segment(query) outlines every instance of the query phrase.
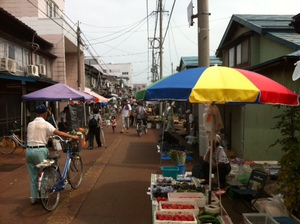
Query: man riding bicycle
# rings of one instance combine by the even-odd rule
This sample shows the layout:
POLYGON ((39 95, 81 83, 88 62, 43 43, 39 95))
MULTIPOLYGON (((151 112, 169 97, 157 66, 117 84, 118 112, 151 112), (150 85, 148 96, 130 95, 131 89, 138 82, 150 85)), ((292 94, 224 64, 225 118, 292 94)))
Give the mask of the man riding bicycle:
POLYGON ((146 118, 148 114, 147 113, 145 109, 142 105, 142 101, 138 101, 137 103, 137 107, 135 109, 136 116, 137 122, 136 120, 137 124, 141 125, 142 124, 141 121, 143 121, 143 125, 147 125, 147 123, 146 118))

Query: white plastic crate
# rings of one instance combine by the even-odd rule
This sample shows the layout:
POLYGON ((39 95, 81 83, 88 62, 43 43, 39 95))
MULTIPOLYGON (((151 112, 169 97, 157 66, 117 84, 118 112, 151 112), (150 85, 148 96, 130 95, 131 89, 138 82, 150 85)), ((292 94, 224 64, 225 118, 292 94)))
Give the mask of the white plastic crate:
POLYGON ((197 224, 197 220, 195 216, 192 212, 180 211, 176 212, 170 211, 155 211, 154 214, 153 221, 154 219, 154 224, 188 224, 197 224), (185 221, 167 220, 158 220, 158 215, 166 216, 170 216, 175 217, 176 215, 183 216, 181 215, 187 216, 191 216, 193 217, 193 221, 185 221))
POLYGON ((183 192, 185 193, 177 192, 171 192, 173 193, 168 193, 168 200, 171 201, 195 201, 197 204, 197 206, 202 208, 205 207, 206 203, 206 198, 203 193, 199 192, 183 192))
POLYGON ((244 224, 278 224, 273 218, 266 213, 243 213, 243 216, 244 224))
POLYGON ((172 211, 176 212, 181 211, 185 211, 192 212, 196 217, 199 213, 199 209, 197 203, 194 201, 172 201, 160 201, 158 206, 157 207, 158 210, 161 211, 172 211), (185 205, 189 205, 193 206, 193 209, 186 209, 180 208, 174 209, 176 208, 170 209, 165 209, 164 210, 163 205, 177 205, 179 207, 185 205))

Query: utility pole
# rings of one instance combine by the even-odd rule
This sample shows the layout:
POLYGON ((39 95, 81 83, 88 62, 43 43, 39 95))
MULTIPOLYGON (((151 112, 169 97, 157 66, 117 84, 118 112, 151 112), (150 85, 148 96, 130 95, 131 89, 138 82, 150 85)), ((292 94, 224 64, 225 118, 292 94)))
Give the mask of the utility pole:
POLYGON ((163 48, 162 44, 163 46, 162 31, 162 20, 163 22, 162 15, 163 12, 162 7, 162 0, 160 0, 159 5, 160 3, 159 9, 160 7, 160 12, 159 10, 160 16, 160 39, 159 37, 160 41, 159 39, 160 46, 159 44, 160 48, 160 79, 164 78, 163 77, 163 48))
POLYGON ((78 89, 80 92, 81 88, 81 73, 80 58, 80 43, 81 45, 80 38, 80 33, 79 22, 78 20, 77 33, 77 62, 78 78, 78 89))
POLYGON ((210 14, 208 10, 208 0, 198 0, 197 9, 198 7, 198 66, 201 67, 205 67, 210 65, 209 48, 209 16, 210 14))
MULTIPOLYGON (((210 65, 209 48, 209 16, 210 14, 208 10, 208 0, 198 0, 197 6, 198 14, 198 67, 207 67, 210 65)), ((199 132, 203 129, 200 124, 201 123, 202 125, 203 121, 204 106, 200 104, 198 104, 198 112, 199 124, 198 128, 199 132)), ((209 179, 208 204, 211 204, 211 177, 209 179)), ((201 152, 201 147, 200 140, 199 141, 199 152, 201 152)), ((210 162, 210 175, 211 175, 212 163, 210 162)), ((211 161, 212 156, 212 152, 210 155, 210 160, 211 161)), ((212 148, 212 143, 211 146, 212 148)))

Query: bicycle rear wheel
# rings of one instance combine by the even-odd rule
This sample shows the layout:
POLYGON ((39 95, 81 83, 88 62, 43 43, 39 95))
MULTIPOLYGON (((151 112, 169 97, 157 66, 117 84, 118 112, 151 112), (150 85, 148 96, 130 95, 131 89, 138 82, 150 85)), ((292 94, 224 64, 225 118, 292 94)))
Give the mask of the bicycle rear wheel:
POLYGON ((68 171, 67 176, 68 181, 73 189, 77 189, 80 185, 82 181, 83 175, 83 166, 81 156, 77 153, 73 153, 71 159, 70 166, 68 171))
POLYGON ((17 143, 14 139, 9 136, 4 136, 0 138, 0 152, 3 154, 9 154, 13 153, 16 149, 18 144, 17 143))
POLYGON ((55 184, 59 181, 59 174, 55 168, 53 167, 46 167, 43 171, 43 176, 41 182, 40 197, 42 204, 43 207, 48 211, 52 211, 57 207, 60 197, 60 191, 56 191, 55 187, 54 189, 55 184))

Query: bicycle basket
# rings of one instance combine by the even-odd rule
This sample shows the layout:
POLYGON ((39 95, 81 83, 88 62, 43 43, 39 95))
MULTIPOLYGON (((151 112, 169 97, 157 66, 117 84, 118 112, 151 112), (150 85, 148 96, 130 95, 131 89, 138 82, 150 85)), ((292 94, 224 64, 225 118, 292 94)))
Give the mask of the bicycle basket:
POLYGON ((60 141, 62 148, 63 152, 66 153, 69 148, 70 152, 80 152, 82 149, 81 144, 81 140, 79 139, 81 139, 80 137, 77 141, 61 142, 60 141))

